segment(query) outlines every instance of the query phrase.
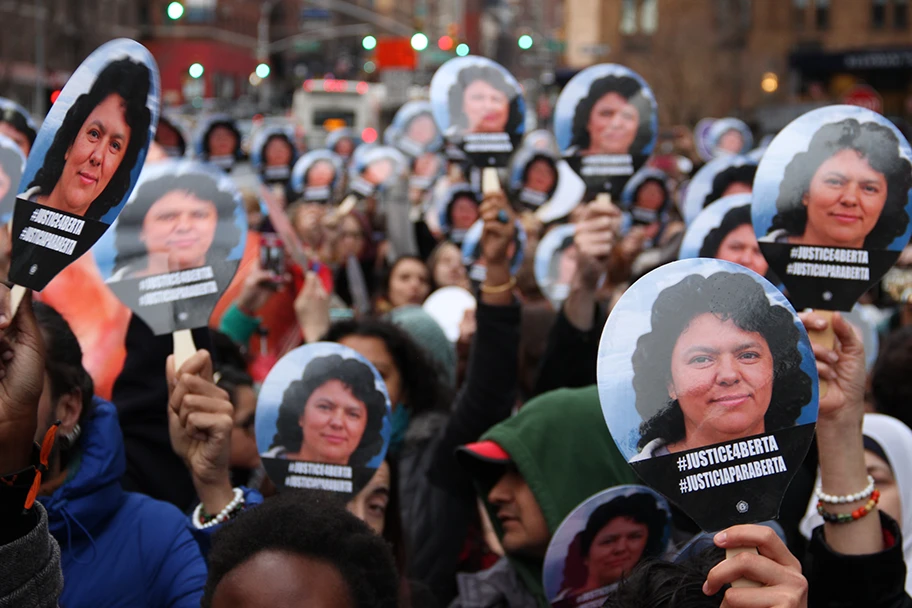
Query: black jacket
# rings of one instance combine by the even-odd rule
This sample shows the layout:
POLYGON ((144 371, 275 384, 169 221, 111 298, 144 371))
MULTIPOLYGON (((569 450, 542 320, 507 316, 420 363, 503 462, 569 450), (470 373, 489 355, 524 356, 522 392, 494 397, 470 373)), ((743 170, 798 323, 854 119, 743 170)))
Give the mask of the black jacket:
POLYGON ((410 424, 400 458, 400 492, 403 520, 410 546, 409 577, 428 585, 443 606, 456 596, 456 570, 469 527, 477 515, 475 490, 470 479, 455 460, 456 447, 475 441, 487 430, 510 415, 517 396, 517 374, 520 328, 520 307, 516 304, 509 306, 489 306, 479 302, 476 312, 477 325, 465 382, 450 413, 429 412, 418 417, 410 424))

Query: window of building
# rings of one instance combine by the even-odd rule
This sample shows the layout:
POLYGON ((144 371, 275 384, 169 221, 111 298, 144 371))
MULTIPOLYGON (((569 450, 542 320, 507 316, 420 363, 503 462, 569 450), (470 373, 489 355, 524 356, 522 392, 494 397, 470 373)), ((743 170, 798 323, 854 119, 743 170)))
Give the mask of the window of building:
POLYGON ((893 25, 895 29, 900 29, 904 30, 908 28, 909 22, 909 0, 893 0, 893 25))
POLYGON ((641 32, 651 34, 655 33, 658 27, 658 0, 641 0, 640 11, 639 10, 641 32))
POLYGON ((830 0, 815 0, 815 22, 817 30, 823 30, 829 28, 830 10, 830 0))
POLYGON ((808 4, 808 0, 792 0, 792 23, 794 28, 799 29, 803 29, 805 25, 808 4))
POLYGON ((886 26, 886 10, 887 0, 872 0, 871 19, 871 26, 875 29, 880 29, 886 26))
POLYGON ((620 24, 619 25, 621 33, 628 35, 637 33, 637 0, 623 0, 622 4, 620 24))

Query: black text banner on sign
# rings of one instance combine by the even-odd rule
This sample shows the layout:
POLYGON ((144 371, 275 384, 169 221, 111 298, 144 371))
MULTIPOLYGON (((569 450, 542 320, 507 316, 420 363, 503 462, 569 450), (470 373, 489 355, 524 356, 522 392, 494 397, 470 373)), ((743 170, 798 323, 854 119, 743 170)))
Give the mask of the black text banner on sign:
POLYGON ((10 279, 17 286, 13 291, 13 305, 17 304, 26 288, 40 291, 62 270, 92 247, 118 215, 137 180, 158 121, 160 101, 160 86, 157 65, 145 47, 131 40, 119 39, 105 44, 94 52, 79 66, 65 86, 44 121, 30 152, 18 189, 12 221, 12 245, 10 279))
POLYGON ((620 450, 644 482, 666 496, 706 530, 715 531, 734 525, 776 519, 783 496, 812 442, 817 416, 818 392, 815 358, 804 327, 788 301, 771 283, 740 265, 713 259, 691 259, 667 264, 641 278, 618 301, 603 330, 597 363, 599 396, 608 428, 620 450))

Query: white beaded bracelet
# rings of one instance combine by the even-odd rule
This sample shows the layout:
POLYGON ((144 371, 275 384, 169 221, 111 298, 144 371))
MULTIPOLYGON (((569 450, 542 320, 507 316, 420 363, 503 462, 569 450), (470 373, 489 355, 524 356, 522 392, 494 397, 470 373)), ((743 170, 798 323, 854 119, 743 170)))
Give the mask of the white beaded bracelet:
POLYGON ((234 511, 245 503, 243 492, 240 488, 233 488, 234 497, 211 521, 204 523, 201 522, 202 502, 195 508, 192 514, 191 520, 195 528, 201 530, 207 529, 221 524, 228 520, 234 511))
POLYGON ((817 485, 815 491, 817 497, 822 503, 834 505, 857 502, 869 497, 874 492, 875 486, 875 482, 872 476, 868 475, 868 486, 863 490, 857 493, 843 496, 836 496, 827 494, 822 491, 821 485, 817 485))

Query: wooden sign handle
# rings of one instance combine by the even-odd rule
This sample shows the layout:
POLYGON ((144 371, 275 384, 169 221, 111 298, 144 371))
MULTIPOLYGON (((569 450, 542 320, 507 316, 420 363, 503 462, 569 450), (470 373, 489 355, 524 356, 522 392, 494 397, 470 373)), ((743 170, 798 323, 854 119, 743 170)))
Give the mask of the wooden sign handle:
MULTIPOLYGON (((751 552, 755 554, 759 554, 757 548, 752 547, 726 548, 726 559, 732 559, 739 554, 747 552, 751 552)), ((762 584, 752 580, 744 578, 733 581, 730 585, 734 588, 755 588, 762 587, 762 584)))
POLYGON ((339 217, 345 216, 350 213, 355 207, 357 203, 357 198, 354 194, 350 194, 342 201, 337 209, 337 213, 339 217))
POLYGON ((482 193, 486 196, 492 194, 496 194, 502 191, 498 174, 496 168, 492 167, 484 167, 482 170, 482 193))
POLYGON ((603 192, 596 195, 595 201, 599 203, 611 203, 612 201, 610 193, 603 192))
MULTIPOLYGON (((814 314, 823 317, 827 322, 827 327, 822 330, 818 330, 808 329, 808 334, 811 342, 816 345, 821 346, 829 350, 833 349, 835 342, 835 334, 832 325, 832 321, 834 312, 826 310, 813 310, 814 314)), ((819 379, 819 398, 824 397, 827 391, 828 384, 824 379, 819 379)))
POLYGON ((20 285, 13 285, 10 294, 10 310, 11 318, 14 317, 26 293, 27 288, 20 285))
POLYGON ((195 343, 192 336, 191 330, 187 329, 176 330, 172 335, 173 339, 174 367, 175 371, 179 370, 185 362, 195 354, 197 350, 195 343))

